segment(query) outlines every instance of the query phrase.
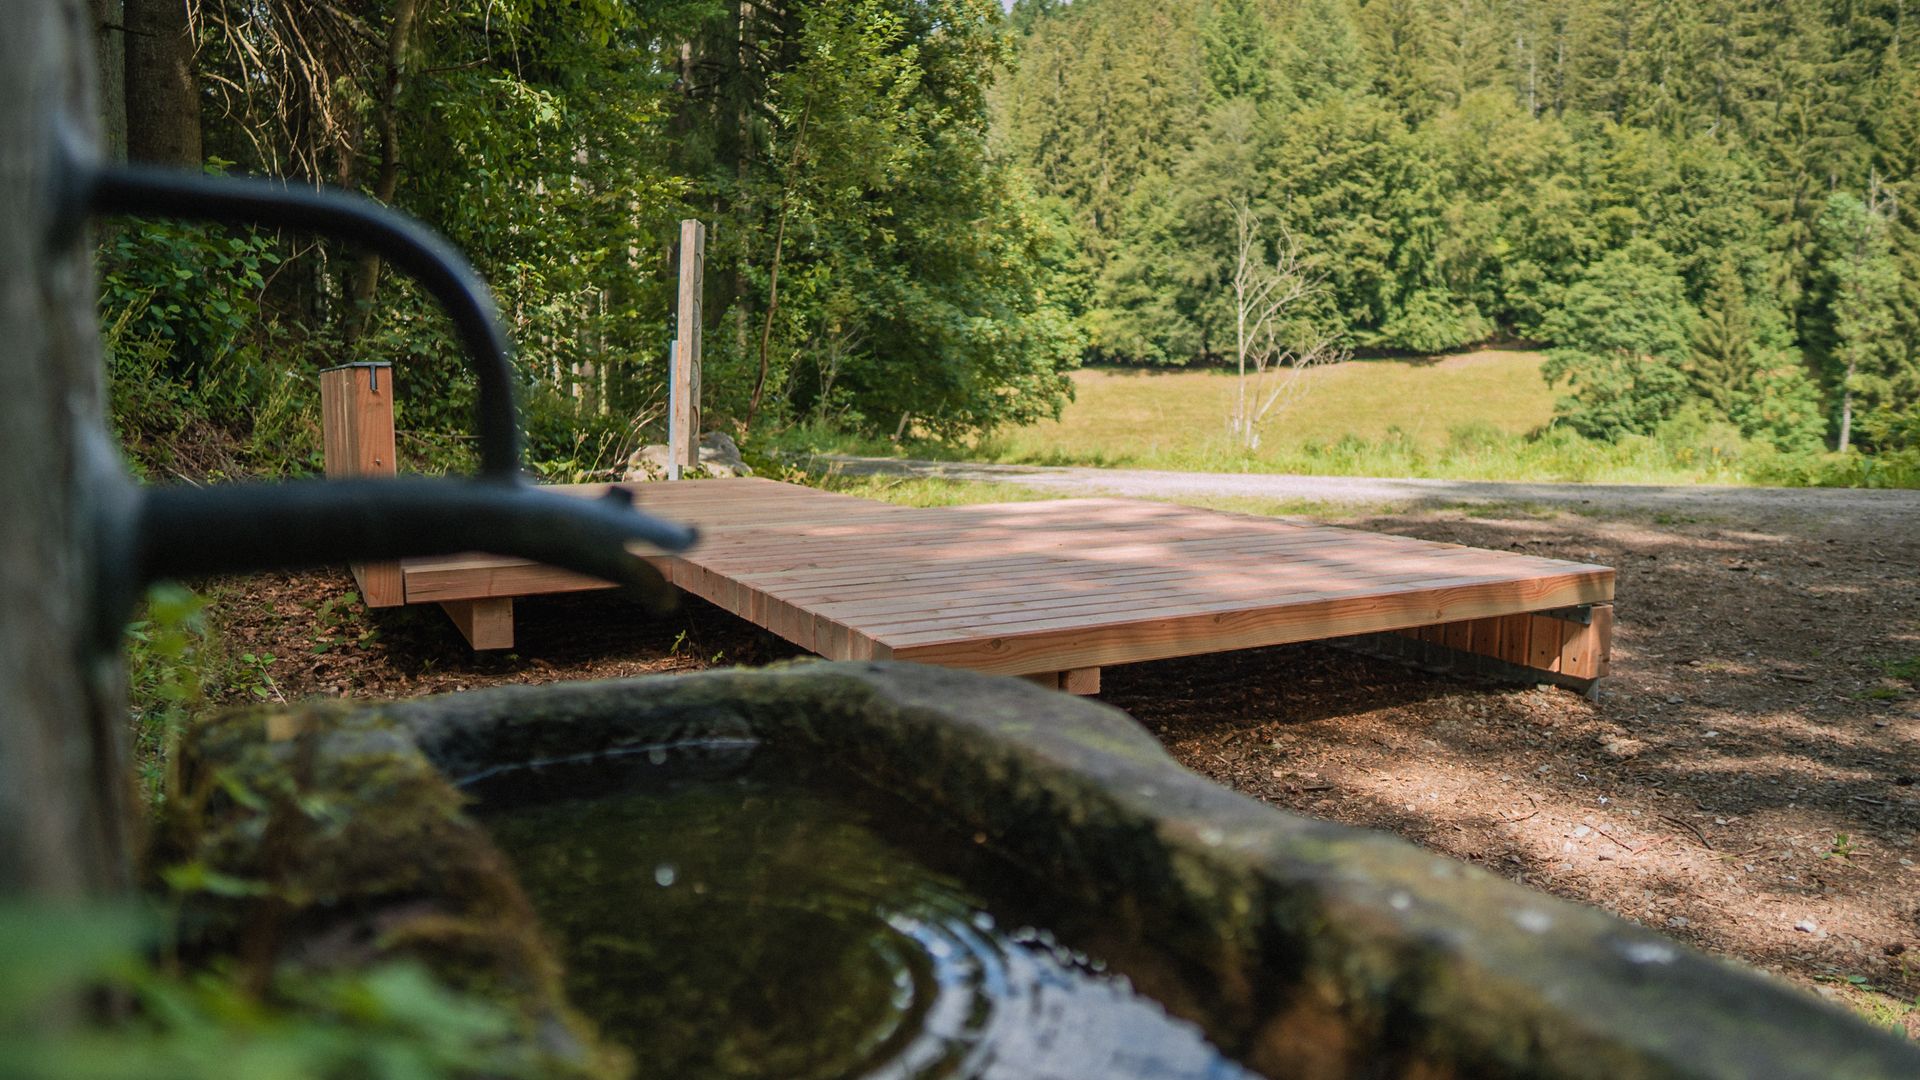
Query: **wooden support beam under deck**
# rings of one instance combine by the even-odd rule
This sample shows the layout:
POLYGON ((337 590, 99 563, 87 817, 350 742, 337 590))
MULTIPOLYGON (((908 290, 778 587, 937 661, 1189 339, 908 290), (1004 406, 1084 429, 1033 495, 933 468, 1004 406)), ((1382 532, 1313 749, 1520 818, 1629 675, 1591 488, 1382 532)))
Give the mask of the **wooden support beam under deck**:
POLYGON ((474 650, 510 649, 514 643, 513 601, 510 596, 466 600, 445 601, 440 604, 474 650))
POLYGON ((1476 674, 1503 680, 1552 683, 1589 694, 1597 681, 1610 673, 1613 604, 1595 603, 1548 610, 1445 623, 1345 639, 1339 642, 1360 652, 1389 658, 1431 672, 1476 674))
POLYGON ((1061 690, 1073 694, 1089 696, 1099 694, 1101 682, 1101 669, 1097 667, 1082 667, 1063 671, 1026 674, 1020 677, 1051 689, 1061 690))

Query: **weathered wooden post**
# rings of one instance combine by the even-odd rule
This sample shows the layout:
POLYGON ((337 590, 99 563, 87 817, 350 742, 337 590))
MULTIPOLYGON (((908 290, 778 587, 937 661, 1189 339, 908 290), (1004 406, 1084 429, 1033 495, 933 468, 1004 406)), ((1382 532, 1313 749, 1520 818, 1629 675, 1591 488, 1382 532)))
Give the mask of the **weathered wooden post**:
POLYGON ((97 149, 93 29, 83 0, 0 0, 0 207, 0 365, 9 389, 0 398, 0 679, 0 894, 71 897, 120 891, 129 881, 130 784, 123 679, 117 641, 103 641, 95 631, 97 551, 104 539, 89 497, 100 490, 95 478, 114 461, 104 435, 101 356, 87 237, 83 232, 54 240, 56 145, 97 149))
POLYGON ((701 360, 701 334, 705 233, 704 223, 689 218, 681 222, 676 333, 670 360, 668 454, 670 479, 679 479, 679 470, 697 467, 700 424, 701 360))
MULTIPOLYGON (((325 476, 335 478, 397 475, 392 372, 388 363, 355 363, 328 369, 320 375, 325 476)), ((350 567, 365 603, 370 607, 394 607, 404 602, 402 571, 398 563, 351 563, 350 567)))

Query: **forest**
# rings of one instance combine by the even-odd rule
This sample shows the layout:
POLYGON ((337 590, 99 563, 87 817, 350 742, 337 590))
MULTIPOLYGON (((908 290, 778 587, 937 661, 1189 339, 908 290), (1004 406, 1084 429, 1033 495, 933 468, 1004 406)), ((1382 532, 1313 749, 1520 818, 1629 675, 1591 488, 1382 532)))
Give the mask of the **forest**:
MULTIPOLYGON (((1920 90, 1905 0, 1564 0, 1020 0, 838 0, 378 2, 94 0, 101 17, 108 139, 132 159, 353 188, 420 216, 466 251, 497 291, 519 347, 534 465, 556 479, 585 478, 660 435, 677 220, 707 221, 705 410, 750 446, 792 428, 957 441, 1059 414, 1078 364, 1205 365, 1231 360, 1236 207, 1260 224, 1262 243, 1290 245, 1317 285, 1280 333, 1338 340, 1359 355, 1424 355, 1508 340, 1547 346, 1562 436, 1611 441, 1680 424, 1722 430, 1781 454, 1860 452, 1900 461, 1920 453, 1920 90)), ((317 461, 312 383, 317 368, 358 360, 397 364, 408 455, 427 468, 454 467, 467 452, 471 390, 447 328, 423 294, 370 256, 307 236, 140 223, 102 236, 103 308, 120 432, 149 469, 304 471, 317 461)))
POLYGON ((1912 886, 1920 765, 1920 83, 1903 0, 23 0, 0 38, 1 337, 15 355, 0 452, 0 891, 0 1079, 800 1076, 821 1046, 911 1072, 929 1031, 975 1063, 1023 1065, 984 1021, 1031 1016, 1077 1075, 1112 1076, 1084 1048, 1158 1068, 1135 1017, 1177 1022, 1219 1045, 1217 1076, 1294 1070, 1546 1074, 1531 1055, 1684 1072, 1729 1047, 1724 1075, 1824 1075, 1878 1053, 1903 1077, 1920 1036, 1920 946, 1912 886), (517 408, 489 382, 485 415, 462 337, 430 291, 375 253, 307 232, 116 216, 143 166, 349 192, 412 215, 473 261, 512 340, 517 408), (704 415, 762 479, 617 485, 665 439, 675 310, 700 310, 704 415), (1070 927, 928 892, 866 853, 908 849, 935 878, 972 888, 945 850, 1017 891, 1085 902, 1070 927), (1053 1006, 1054 968, 1141 990, 1152 1009, 1083 1024, 1053 1006), (809 823, 756 785, 833 788, 874 834, 809 823), (706 225, 702 303, 679 296, 686 220, 706 225), (588 541, 603 550, 656 589, 616 591, 588 541), (1726 979, 1763 987, 1757 1006, 1719 995, 1726 979), (1084 740, 1035 700, 1086 714, 1084 740), (606 923, 550 918, 553 895, 606 923), (722 1064, 677 1070, 677 1043, 722 1064))

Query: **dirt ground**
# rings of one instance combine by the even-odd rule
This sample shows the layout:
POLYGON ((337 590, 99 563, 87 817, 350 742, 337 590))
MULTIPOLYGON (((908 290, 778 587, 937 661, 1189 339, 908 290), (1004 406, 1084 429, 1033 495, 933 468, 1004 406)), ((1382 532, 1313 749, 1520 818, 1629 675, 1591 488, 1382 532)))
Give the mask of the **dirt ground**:
MULTIPOLYGON (((1287 810, 1385 830, 1544 891, 1597 906, 1705 949, 1773 971, 1920 1039, 1920 558, 1920 541, 1906 516, 1687 520, 1589 516, 1513 507, 1351 517, 1344 524, 1615 566, 1619 571, 1614 673, 1592 701, 1560 689, 1482 685, 1414 672, 1325 646, 1285 647, 1108 669, 1102 698, 1139 718, 1191 769, 1287 810)), ((520 601, 517 651, 475 656, 436 610, 369 611, 338 600, 351 586, 343 571, 222 583, 215 614, 229 650, 255 656, 250 691, 291 700, 306 696, 395 697, 505 683, 619 676, 765 662, 794 655, 793 648, 697 600, 661 620, 609 593, 520 601)))

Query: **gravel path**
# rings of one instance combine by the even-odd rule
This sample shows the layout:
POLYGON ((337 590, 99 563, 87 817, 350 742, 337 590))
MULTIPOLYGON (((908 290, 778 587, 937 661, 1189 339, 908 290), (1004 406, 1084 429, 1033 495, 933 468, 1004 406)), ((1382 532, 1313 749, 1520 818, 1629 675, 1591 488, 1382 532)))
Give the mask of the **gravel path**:
POLYGON ((1812 517, 1830 524, 1899 527, 1920 524, 1920 491, 1829 488, 1783 488, 1554 483, 1525 483, 1267 474, 1210 473, 1080 467, 1028 466, 826 455, 816 459, 850 476, 885 476, 1007 483, 1073 496, 1108 495, 1151 498, 1236 497, 1374 506, 1397 505, 1421 508, 1478 503, 1510 503, 1581 507, 1593 510, 1662 511, 1735 520, 1812 517))

